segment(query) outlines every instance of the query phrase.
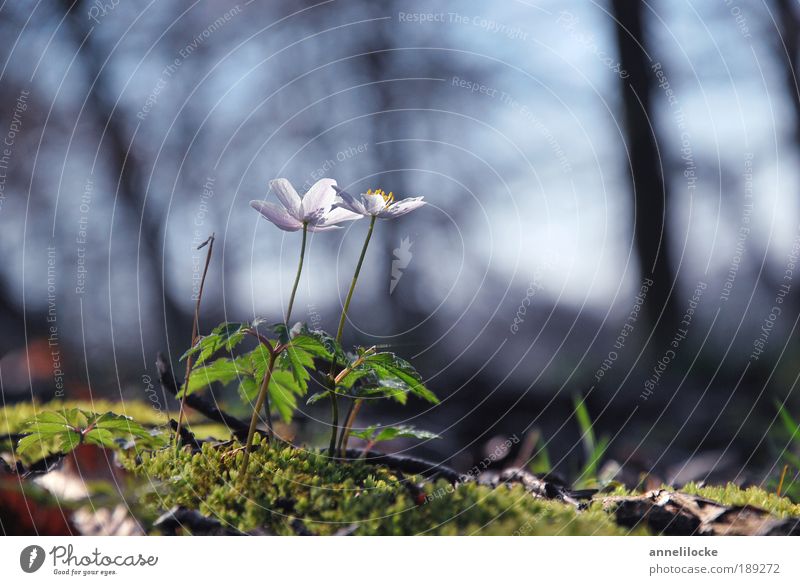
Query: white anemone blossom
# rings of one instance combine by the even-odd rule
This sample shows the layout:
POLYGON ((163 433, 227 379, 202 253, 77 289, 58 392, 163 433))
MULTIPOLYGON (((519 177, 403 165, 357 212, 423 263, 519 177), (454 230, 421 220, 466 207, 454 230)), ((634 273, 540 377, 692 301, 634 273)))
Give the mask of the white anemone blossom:
POLYGON ((373 190, 369 189, 366 193, 362 193, 359 197, 355 197, 334 185, 333 187, 342 199, 334 205, 339 208, 363 216, 370 216, 385 219, 390 219, 402 216, 424 205, 423 197, 411 197, 396 201, 392 192, 386 193, 380 189, 373 190))
POLYGON ((270 182, 270 186, 280 201, 280 205, 262 200, 253 200, 249 204, 266 219, 284 231, 298 231, 306 225, 309 232, 319 232, 339 229, 338 223, 359 219, 362 215, 334 206, 336 199, 336 181, 329 178, 319 179, 302 198, 287 179, 279 178, 270 182))

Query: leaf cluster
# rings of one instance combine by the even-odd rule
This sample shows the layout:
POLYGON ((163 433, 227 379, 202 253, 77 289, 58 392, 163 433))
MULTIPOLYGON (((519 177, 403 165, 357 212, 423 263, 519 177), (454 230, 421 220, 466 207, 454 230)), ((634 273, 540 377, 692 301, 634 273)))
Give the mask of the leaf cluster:
POLYGON ((109 412, 99 414, 75 408, 58 411, 43 411, 24 424, 24 429, 28 434, 19 440, 16 450, 18 454, 24 454, 34 449, 39 449, 44 452, 53 450, 67 454, 81 444, 91 444, 102 447, 113 448, 120 448, 132 440, 141 447, 154 448, 162 446, 166 443, 160 433, 150 431, 128 417, 109 412))

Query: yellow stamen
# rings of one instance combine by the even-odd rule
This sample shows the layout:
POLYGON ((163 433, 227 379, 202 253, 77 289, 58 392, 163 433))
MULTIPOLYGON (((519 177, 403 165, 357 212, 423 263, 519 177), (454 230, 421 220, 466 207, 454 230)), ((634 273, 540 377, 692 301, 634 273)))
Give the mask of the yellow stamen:
POLYGON ((373 190, 369 188, 365 194, 372 195, 380 195, 384 200, 387 206, 394 202, 394 197, 393 192, 386 193, 381 189, 377 189, 373 190))

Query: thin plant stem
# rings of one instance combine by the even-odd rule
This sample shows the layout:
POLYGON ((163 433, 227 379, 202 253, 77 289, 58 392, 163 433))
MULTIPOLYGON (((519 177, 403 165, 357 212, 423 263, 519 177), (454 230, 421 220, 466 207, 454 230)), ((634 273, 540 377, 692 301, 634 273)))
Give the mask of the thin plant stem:
MULTIPOLYGON (((278 352, 278 348, 270 352, 268 365, 262 383, 253 412, 251 419, 247 437, 241 471, 242 479, 246 474, 248 466, 250 453, 252 449, 252 444, 259 416, 258 414, 267 399, 268 391, 274 365, 278 352)), ((271 427, 268 432, 271 433, 271 427)))
MULTIPOLYGON (((374 229, 377 217, 372 215, 369 227, 361 252, 351 283, 349 291, 344 304, 337 331, 336 340, 340 344, 349 308, 364 260, 374 229)), ((330 392, 332 411, 332 423, 331 436, 329 448, 329 454, 332 458, 336 451, 338 432, 338 405, 336 395, 336 384, 334 376, 336 365, 335 356, 332 362, 329 377, 331 381, 331 392, 330 392)))
POLYGON ((289 301, 285 321, 287 328, 290 325, 289 321, 291 317, 294 302, 303 266, 306 248, 307 234, 307 223, 303 224, 301 251, 297 271, 289 301))
MULTIPOLYGON (((304 258, 306 250, 306 246, 308 229, 307 223, 303 223, 302 238, 300 255, 296 275, 290 296, 285 319, 285 324, 288 329, 290 326, 290 320, 295 298, 299 283, 304 263, 304 258)), ((267 394, 264 404, 264 415, 267 422, 269 434, 268 441, 272 439, 272 429, 271 410, 269 398, 267 394)))
POLYGON ((345 302, 338 327, 336 338, 337 342, 341 342, 344 326, 349 308, 360 272, 372 235, 377 217, 372 215, 366 238, 356 267, 349 291, 347 296, 345 302))
POLYGON ((353 425, 360 410, 364 399, 358 398, 353 401, 350 409, 349 414, 346 420, 345 425, 342 430, 339 442, 339 450, 343 458, 346 452, 353 425))
MULTIPOLYGON (((345 419, 345 424, 341 431, 337 445, 337 449, 344 458, 352 427, 363 402, 361 398, 357 398, 352 401, 345 419)), ((373 346, 367 350, 352 364, 347 368, 341 371, 333 381, 337 383, 363 362, 367 356, 372 355, 375 351, 377 347, 373 346)))
MULTIPOLYGON (((211 259, 215 237, 213 232, 207 240, 197 247, 198 250, 207 245, 208 249, 197 298, 196 300, 191 339, 191 347, 194 347, 197 341, 199 329, 199 313, 205 282, 211 259)), ((186 370, 184 378, 184 390, 182 394, 176 428, 175 443, 175 450, 178 451, 180 447, 180 436, 182 428, 185 408, 185 403, 189 385, 189 381, 192 369, 193 355, 187 356, 186 370)))
MULTIPOLYGON (((269 394, 269 387, 275 363, 278 357, 285 348, 283 344, 273 348, 268 346, 269 356, 268 364, 250 422, 243 460, 242 469, 242 478, 246 475, 252 444, 258 421, 258 414, 263 406, 267 428, 267 441, 271 441, 273 432, 269 394)), ((303 268, 307 239, 308 226, 305 222, 303 226, 301 248, 299 262, 288 305, 285 322, 288 328, 296 294, 303 268)))

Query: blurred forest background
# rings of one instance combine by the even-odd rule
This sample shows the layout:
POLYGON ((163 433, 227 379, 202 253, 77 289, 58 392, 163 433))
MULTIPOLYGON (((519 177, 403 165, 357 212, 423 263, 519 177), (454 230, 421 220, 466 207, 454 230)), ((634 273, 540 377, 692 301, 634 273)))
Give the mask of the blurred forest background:
MULTIPOLYGON (((0 382, 5 403, 57 395, 151 400, 157 408, 175 407, 149 388, 158 350, 176 359, 189 344, 193 299, 203 253, 193 248, 213 231, 218 238, 204 301, 201 331, 220 321, 280 316, 295 268, 299 235, 279 232, 250 210, 248 200, 268 197, 268 180, 284 176, 300 187, 328 175, 353 192, 377 186, 405 196, 424 195, 430 206, 398 221, 380 223, 354 301, 346 342, 387 345, 413 362, 443 403, 432 409, 413 403, 404 410, 364 409, 362 422, 407 422, 442 433, 445 439, 417 446, 415 452, 465 469, 496 441, 540 432, 557 467, 568 466, 580 443, 572 399, 584 396, 598 434, 610 439, 610 452, 627 470, 657 469, 665 478, 771 472, 782 446, 772 433, 779 403, 796 412, 800 351, 796 331, 800 314, 800 177, 799 6, 792 0, 508 2, 242 1, 53 0, 0 3, 0 185, 0 382), (390 295, 391 263, 404 238, 411 242, 411 259, 390 295)), ((313 236, 294 314, 316 326, 334 330, 366 226, 360 221, 345 229, 313 236)), ((305 408, 298 424, 308 439, 324 432, 327 405, 305 408)), ((235 409, 235 394, 218 396, 235 409)))

